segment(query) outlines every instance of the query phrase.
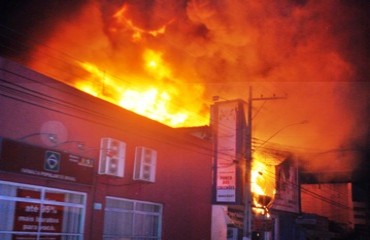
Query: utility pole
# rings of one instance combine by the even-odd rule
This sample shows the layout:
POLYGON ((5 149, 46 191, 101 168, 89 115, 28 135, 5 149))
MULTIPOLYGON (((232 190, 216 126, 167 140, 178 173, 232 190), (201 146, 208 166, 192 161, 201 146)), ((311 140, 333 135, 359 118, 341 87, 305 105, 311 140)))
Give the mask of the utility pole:
POLYGON ((275 96, 271 97, 267 97, 253 98, 252 92, 252 88, 250 85, 249 90, 247 119, 246 140, 246 146, 245 161, 246 159, 245 168, 245 178, 244 182, 245 186, 245 192, 244 209, 243 232, 243 240, 252 240, 252 203, 251 182, 251 167, 253 158, 252 155, 252 115, 253 101, 266 100, 271 100, 284 99, 287 97, 277 97, 275 96))

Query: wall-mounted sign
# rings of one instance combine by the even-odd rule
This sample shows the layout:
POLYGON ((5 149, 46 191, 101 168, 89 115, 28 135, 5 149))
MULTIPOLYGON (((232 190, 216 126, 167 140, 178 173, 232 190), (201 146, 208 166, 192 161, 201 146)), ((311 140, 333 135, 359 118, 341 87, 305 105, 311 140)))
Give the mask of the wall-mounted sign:
POLYGON ((93 184, 94 162, 92 159, 54 150, 39 147, 7 139, 0 138, 0 170, 37 176, 61 180, 65 181, 89 184, 93 184))
POLYGON ((55 172, 59 172, 60 168, 61 158, 61 154, 57 152, 53 151, 47 151, 45 152, 44 165, 44 170, 49 171, 55 172))

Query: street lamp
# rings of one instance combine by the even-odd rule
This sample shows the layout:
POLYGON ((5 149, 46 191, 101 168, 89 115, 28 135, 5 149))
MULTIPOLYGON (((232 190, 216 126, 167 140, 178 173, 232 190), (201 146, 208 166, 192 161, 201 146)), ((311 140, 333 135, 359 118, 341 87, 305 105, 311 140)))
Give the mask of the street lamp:
MULTIPOLYGON (((246 132, 246 139, 245 168, 245 173, 244 177, 245 177, 244 183, 245 185, 244 189, 245 193, 244 192, 245 197, 244 202, 244 210, 243 233, 243 240, 251 240, 252 234, 252 226, 251 228, 252 220, 252 207, 251 184, 251 173, 252 151, 252 105, 253 101, 258 100, 272 100, 283 99, 286 97, 279 97, 263 98, 265 97, 259 98, 252 98, 252 89, 250 86, 249 90, 248 111, 247 116, 248 120, 246 132)), ((296 123, 289 124, 283 127, 276 132, 274 134, 259 145, 258 148, 262 146, 279 133, 290 126, 307 123, 308 121, 305 120, 300 122, 296 123)))
POLYGON ((261 147, 265 144, 275 136, 281 132, 285 129, 289 127, 297 125, 304 124, 308 123, 308 120, 304 120, 299 122, 289 124, 284 126, 277 131, 255 148, 254 151, 261 147))

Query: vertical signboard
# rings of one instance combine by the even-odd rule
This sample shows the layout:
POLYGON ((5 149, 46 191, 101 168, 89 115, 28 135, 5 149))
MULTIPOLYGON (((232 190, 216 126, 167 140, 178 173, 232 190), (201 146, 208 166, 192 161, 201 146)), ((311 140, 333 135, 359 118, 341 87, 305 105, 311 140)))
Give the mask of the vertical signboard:
POLYGON ((241 197, 240 164, 239 166, 240 158, 240 153, 242 144, 243 124, 246 121, 241 121, 241 116, 245 117, 240 106, 240 101, 217 102, 213 107, 212 120, 214 136, 214 149, 215 151, 214 156, 215 160, 214 183, 214 202, 220 204, 235 204, 240 203, 241 197))

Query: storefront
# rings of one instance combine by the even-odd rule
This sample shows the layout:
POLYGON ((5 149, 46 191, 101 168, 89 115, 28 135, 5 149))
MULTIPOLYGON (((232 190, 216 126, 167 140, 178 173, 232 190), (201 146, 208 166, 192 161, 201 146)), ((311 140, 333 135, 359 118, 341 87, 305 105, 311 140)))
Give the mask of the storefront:
MULTIPOLYGON (((105 190, 105 184, 93 185, 100 175, 94 174, 95 160, 50 148, 45 148, 9 139, 0 138, 0 170, 16 175, 19 182, 4 181, 0 180, 0 213, 7 218, 0 218, 0 240, 32 240, 45 239, 49 240, 70 239, 77 240, 84 239, 85 215, 90 209, 87 205, 87 198, 97 192, 105 190), (70 188, 79 189, 81 184, 95 190, 90 193, 42 186, 31 183, 38 179, 47 180, 51 186, 60 181, 70 188)), ((104 212, 103 231, 103 239, 111 239, 116 237, 135 238, 144 238, 148 236, 152 239, 161 239, 162 225, 162 204, 114 196, 103 196, 93 205, 94 211, 104 212)), ((110 152, 109 157, 110 162, 101 161, 99 172, 111 175, 120 173, 112 170, 119 168, 118 160, 112 163, 113 156, 110 152)), ((137 153, 146 158, 145 161, 152 171, 153 163, 149 164, 149 160, 153 161, 153 151, 139 147, 137 153), (141 150, 146 150, 144 155, 141 150)), ((109 149, 118 141, 114 141, 105 147, 109 149)), ((118 155, 124 156, 123 151, 116 151, 118 155)), ((120 145, 114 146, 118 150, 120 145)))
POLYGON ((49 181, 49 185, 54 185, 58 182, 63 183, 70 188, 79 189, 78 184, 89 185, 93 184, 93 160, 70 154, 50 148, 44 148, 13 140, 0 138, 0 170, 5 172, 9 175, 16 177, 16 181, 6 181, 4 177, 0 179, 0 211, 2 216, 0 220, 0 239, 22 240, 45 239, 51 240, 68 239, 83 239, 85 220, 87 205, 87 193, 82 191, 74 191, 67 189, 48 187, 37 185, 37 180, 43 179, 49 181))

